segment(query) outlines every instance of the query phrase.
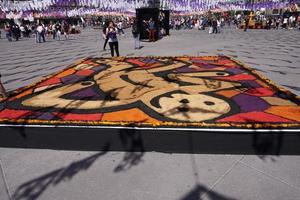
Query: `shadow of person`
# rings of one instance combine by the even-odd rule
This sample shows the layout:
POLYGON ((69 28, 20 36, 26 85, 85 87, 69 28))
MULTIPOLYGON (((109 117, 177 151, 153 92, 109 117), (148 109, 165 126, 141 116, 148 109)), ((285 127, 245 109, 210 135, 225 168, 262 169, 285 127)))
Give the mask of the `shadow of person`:
POLYGON ((37 178, 27 182, 18 187, 14 194, 13 193, 12 199, 16 200, 25 199, 38 199, 38 198, 49 186, 53 186, 57 185, 63 181, 70 180, 77 174, 82 171, 84 170, 88 170, 92 165, 99 157, 104 155, 108 152, 109 148, 109 144, 108 144, 106 145, 105 145, 102 152, 97 153, 82 160, 71 163, 70 165, 56 170, 37 178))
POLYGON ((270 134, 266 134, 254 133, 253 136, 252 145, 255 154, 260 155, 260 158, 264 159, 265 155, 280 155, 283 141, 283 133, 270 134))

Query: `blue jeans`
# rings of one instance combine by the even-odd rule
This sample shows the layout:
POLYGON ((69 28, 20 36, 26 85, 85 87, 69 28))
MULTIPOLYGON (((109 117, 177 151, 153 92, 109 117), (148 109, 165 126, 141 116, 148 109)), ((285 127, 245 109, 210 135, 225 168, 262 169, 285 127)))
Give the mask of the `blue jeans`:
POLYGON ((61 32, 60 31, 56 31, 55 35, 58 40, 61 40, 61 32))
POLYGON ((6 34, 6 38, 9 39, 7 40, 11 42, 12 40, 12 34, 9 32, 7 32, 6 34))
POLYGON ((37 42, 40 43, 41 43, 43 39, 43 42, 47 42, 45 40, 45 36, 43 32, 39 33, 38 31, 37 34, 37 42))
POLYGON ((36 43, 39 43, 39 33, 37 32, 35 32, 35 37, 36 43))

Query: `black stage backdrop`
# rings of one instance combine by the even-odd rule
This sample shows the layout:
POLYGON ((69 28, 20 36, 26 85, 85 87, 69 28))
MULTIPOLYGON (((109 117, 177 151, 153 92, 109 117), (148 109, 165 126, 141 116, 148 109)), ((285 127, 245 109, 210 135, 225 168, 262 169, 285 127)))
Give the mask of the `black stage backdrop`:
POLYGON ((139 8, 141 9, 136 9, 136 17, 138 21, 138 25, 140 30, 141 30, 140 35, 140 39, 146 39, 150 38, 148 36, 147 25, 143 22, 145 21, 149 21, 150 17, 151 18, 154 20, 156 27, 156 38, 158 38, 158 33, 160 29, 160 28, 164 28, 166 32, 166 35, 169 35, 169 22, 170 16, 169 18, 170 13, 169 10, 160 10, 157 8, 139 8), (162 18, 160 18, 160 16, 165 16, 162 18))
MULTIPOLYGON (((136 17, 138 21, 138 25, 141 31, 140 32, 140 39, 148 39, 149 37, 148 38, 147 25, 143 22, 145 21, 149 21, 150 18, 152 18, 156 25, 156 29, 158 30, 157 23, 158 25, 159 9, 157 8, 139 8, 141 9, 136 9, 136 17)), ((158 35, 158 31, 156 31, 156 39, 158 35)))

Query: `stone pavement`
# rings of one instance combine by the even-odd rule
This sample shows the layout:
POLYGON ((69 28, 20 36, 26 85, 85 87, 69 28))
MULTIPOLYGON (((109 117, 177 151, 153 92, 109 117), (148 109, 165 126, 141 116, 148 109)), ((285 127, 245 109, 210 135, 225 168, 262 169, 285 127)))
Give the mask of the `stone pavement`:
MULTIPOLYGON (((300 156, 223 155, 201 154, 187 154, 155 152, 136 153, 128 152, 90 152, 0 148, 0 199, 114 199, 172 199, 180 200, 203 199, 275 199, 295 200, 300 198, 300 156)), ((120 37, 120 51, 122 56, 141 56, 208 55, 223 54, 232 56, 254 68, 278 84, 300 96, 300 36, 299 31, 273 30, 250 30, 245 33, 240 30, 230 29, 225 29, 223 33, 218 35, 209 35, 205 32, 192 30, 172 32, 171 36, 165 38, 156 43, 144 42, 142 50, 134 50, 132 37, 128 32, 126 37, 120 37)), ((47 43, 35 44, 33 39, 25 39, 21 41, 9 43, 4 39, 0 39, 0 72, 3 76, 4 86, 9 90, 17 89, 63 68, 79 59, 89 56, 109 56, 109 51, 101 51, 103 41, 100 37, 100 30, 86 29, 82 34, 73 36, 67 41, 54 41, 50 39, 47 43)))

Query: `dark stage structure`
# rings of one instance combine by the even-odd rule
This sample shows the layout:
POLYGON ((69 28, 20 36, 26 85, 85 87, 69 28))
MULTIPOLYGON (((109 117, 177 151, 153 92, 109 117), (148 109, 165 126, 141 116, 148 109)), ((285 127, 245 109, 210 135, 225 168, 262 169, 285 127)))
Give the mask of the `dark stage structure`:
POLYGON ((148 23, 147 23, 150 19, 151 18, 155 23, 155 27, 156 31, 155 36, 156 34, 156 39, 160 39, 160 33, 165 33, 162 35, 169 35, 169 27, 170 11, 168 10, 161 10, 157 8, 139 8, 141 9, 136 9, 136 17, 138 21, 138 25, 140 30, 140 39, 147 39, 149 38, 148 33, 148 23))

